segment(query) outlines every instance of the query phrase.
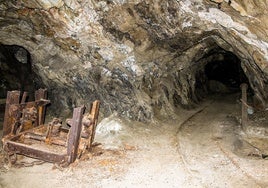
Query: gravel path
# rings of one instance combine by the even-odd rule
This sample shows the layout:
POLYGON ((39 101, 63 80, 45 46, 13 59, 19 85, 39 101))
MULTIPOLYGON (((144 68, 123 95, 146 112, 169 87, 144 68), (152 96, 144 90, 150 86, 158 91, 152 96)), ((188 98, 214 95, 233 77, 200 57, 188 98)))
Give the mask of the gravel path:
MULTIPOLYGON (((93 154, 87 153, 78 161, 63 170, 54 164, 46 163, 29 167, 19 167, 19 165, 11 167, 1 161, 0 178, 0 187, 11 188, 19 187, 23 188, 62 187, 128 187, 217 187, 268 187, 268 161, 263 159, 246 157, 245 153, 254 152, 254 147, 245 144, 238 122, 240 109, 236 96, 228 97, 215 97, 211 100, 202 103, 197 109, 191 110, 182 110, 178 111, 177 116, 170 119, 159 120, 146 124, 122 120, 114 116, 104 119, 98 126, 96 137, 96 141, 103 144, 95 148, 93 154)), ((23 161, 27 164, 34 160, 25 157, 19 159, 18 165, 23 161)))

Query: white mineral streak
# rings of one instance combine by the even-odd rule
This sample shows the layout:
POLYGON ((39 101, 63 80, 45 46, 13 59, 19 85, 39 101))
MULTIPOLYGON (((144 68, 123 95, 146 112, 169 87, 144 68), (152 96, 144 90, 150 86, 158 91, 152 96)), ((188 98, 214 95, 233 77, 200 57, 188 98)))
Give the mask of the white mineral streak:
POLYGON ((133 50, 130 46, 122 44, 115 44, 116 48, 118 48, 121 53, 126 55, 133 51, 133 50))
POLYGON ((78 0, 64 0, 64 2, 67 6, 73 10, 76 10, 80 8, 80 4, 76 1, 78 0))
POLYGON ((244 16, 248 16, 247 12, 244 10, 244 8, 237 3, 233 0, 232 0, 231 5, 234 9, 240 13, 240 15, 244 16))
POLYGON ((177 0, 177 3, 178 1, 181 6, 180 8, 184 11, 188 13, 195 14, 192 10, 191 7, 191 1, 189 0, 181 1, 177 0))
POLYGON ((182 29, 189 27, 193 26, 192 25, 191 21, 185 21, 187 22, 183 22, 182 25, 182 29))
POLYGON ((80 33, 85 32, 91 28, 90 24, 98 24, 97 22, 99 18, 98 15, 95 10, 89 7, 85 7, 82 12, 79 13, 79 15, 69 22, 67 26, 68 26, 68 28, 69 34, 76 33, 80 33))
POLYGON ((252 38, 247 37, 244 35, 240 33, 237 33, 245 42, 251 45, 254 45, 259 51, 263 53, 263 57, 267 62, 268 60, 268 43, 264 41, 259 40, 252 38))
POLYGON ((115 119, 106 118, 102 120, 98 125, 96 130, 97 134, 104 134, 117 133, 122 130, 122 126, 120 121, 115 119))
POLYGON ((212 22, 213 23, 217 23, 224 27, 233 31, 242 39, 247 43, 251 45, 253 45, 257 48, 264 54, 264 57, 267 61, 268 59, 268 43, 260 40, 258 40, 257 36, 251 33, 247 27, 240 24, 241 23, 234 22, 232 18, 228 15, 220 10, 215 8, 211 8, 210 7, 209 12, 200 12, 198 13, 199 17, 203 20, 212 22))
POLYGON ((92 67, 92 63, 88 61, 85 61, 83 65, 84 68, 87 69, 91 69, 92 67))
POLYGON ((113 2, 119 4, 123 4, 128 2, 128 0, 113 0, 113 2))
POLYGON ((104 60, 109 61, 113 60, 114 59, 114 55, 111 49, 113 48, 111 47, 105 47, 101 48, 98 52, 102 57, 104 60))
POLYGON ((63 6, 64 4, 65 3, 61 0, 37 0, 34 2, 35 1, 23 0, 24 6, 32 8, 42 8, 47 10, 54 7, 59 8, 63 6))
POLYGON ((106 68, 102 68, 101 76, 110 77, 112 76, 112 72, 108 69, 106 68))
POLYGON ((125 66, 128 70, 132 72, 138 76, 141 76, 143 73, 142 69, 137 65, 136 60, 134 56, 130 56, 128 57, 123 61, 121 62, 123 66, 125 66))

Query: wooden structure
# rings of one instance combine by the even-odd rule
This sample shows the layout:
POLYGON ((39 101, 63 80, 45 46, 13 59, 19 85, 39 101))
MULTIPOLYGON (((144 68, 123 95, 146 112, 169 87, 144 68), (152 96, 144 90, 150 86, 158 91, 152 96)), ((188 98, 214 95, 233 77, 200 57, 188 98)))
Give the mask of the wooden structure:
POLYGON ((245 132, 248 122, 248 112, 247 108, 248 110, 247 97, 247 93, 248 85, 246 83, 242 83, 240 87, 241 87, 242 97, 241 101, 242 103, 241 122, 242 128, 245 132))
POLYGON ((34 158, 40 159, 49 162, 64 164, 69 164, 73 162, 87 149, 91 147, 94 139, 98 116, 100 101, 94 101, 90 110, 89 113, 84 113, 86 107, 82 106, 74 109, 72 119, 67 119, 67 123, 64 128, 61 120, 55 118, 47 124, 45 124, 45 117, 46 105, 51 102, 47 99, 47 90, 41 89, 35 92, 35 101, 30 102, 26 102, 27 94, 25 91, 21 98, 20 91, 12 91, 8 92, 7 96, 3 129, 3 137, 2 139, 4 151, 7 153, 8 157, 15 156, 19 154, 34 158))

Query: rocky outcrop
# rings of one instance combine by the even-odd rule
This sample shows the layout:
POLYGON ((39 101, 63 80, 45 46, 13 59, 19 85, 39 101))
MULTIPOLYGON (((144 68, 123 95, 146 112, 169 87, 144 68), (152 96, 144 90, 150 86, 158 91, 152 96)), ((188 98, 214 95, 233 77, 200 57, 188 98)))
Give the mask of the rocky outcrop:
MULTIPOLYGON (((267 3, 253 0, 241 1, 222 1, 220 8, 216 2, 206 0, 184 1, 174 0, 166 1, 138 0, 134 1, 118 0, 113 1, 105 0, 101 1, 89 0, 59 0, 55 1, 45 0, 38 0, 32 1, 21 0, 17 1, 0 1, 0 42, 4 45, 17 45, 23 47, 31 54, 31 58, 33 70, 40 78, 35 85, 47 87, 51 93, 50 98, 58 109, 70 109, 74 106, 87 103, 97 98, 102 101, 102 113, 109 114, 116 112, 135 120, 145 121, 159 115, 172 116, 178 106, 189 107, 195 105, 206 92, 206 76, 203 70, 206 64, 226 52, 231 52, 241 60, 241 66, 248 79, 255 96, 257 103, 263 107, 267 105, 268 95, 268 82, 267 3)), ((63 111, 57 113, 68 113, 63 111)))

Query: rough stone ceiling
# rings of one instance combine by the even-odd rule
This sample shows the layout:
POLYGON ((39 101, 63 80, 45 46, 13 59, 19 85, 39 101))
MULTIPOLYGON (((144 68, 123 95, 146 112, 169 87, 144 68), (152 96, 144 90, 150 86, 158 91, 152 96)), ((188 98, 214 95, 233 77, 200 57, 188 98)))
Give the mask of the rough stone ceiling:
POLYGON ((198 96, 196 89, 196 75, 205 67, 201 62, 199 66, 194 66, 213 49, 218 47, 234 54, 241 60, 241 65, 246 75, 258 101, 263 106, 267 105, 268 95, 268 36, 267 1, 248 0, 240 1, 231 0, 231 4, 227 1, 191 0, 180 1, 176 0, 138 0, 134 1, 120 0, 113 1, 87 0, 12 0, 8 1, 2 0, 0 4, 0 43, 4 45, 16 45, 21 46, 28 50, 31 55, 33 71, 41 77, 42 82, 36 84, 48 87, 53 96, 52 100, 59 108, 70 109, 74 106, 91 101, 96 98, 103 100, 104 114, 118 112, 119 114, 143 121, 155 117, 155 109, 160 109, 160 113, 171 116, 175 106, 174 97, 184 106, 192 105, 198 96), (220 10, 217 2, 221 2, 220 10))

